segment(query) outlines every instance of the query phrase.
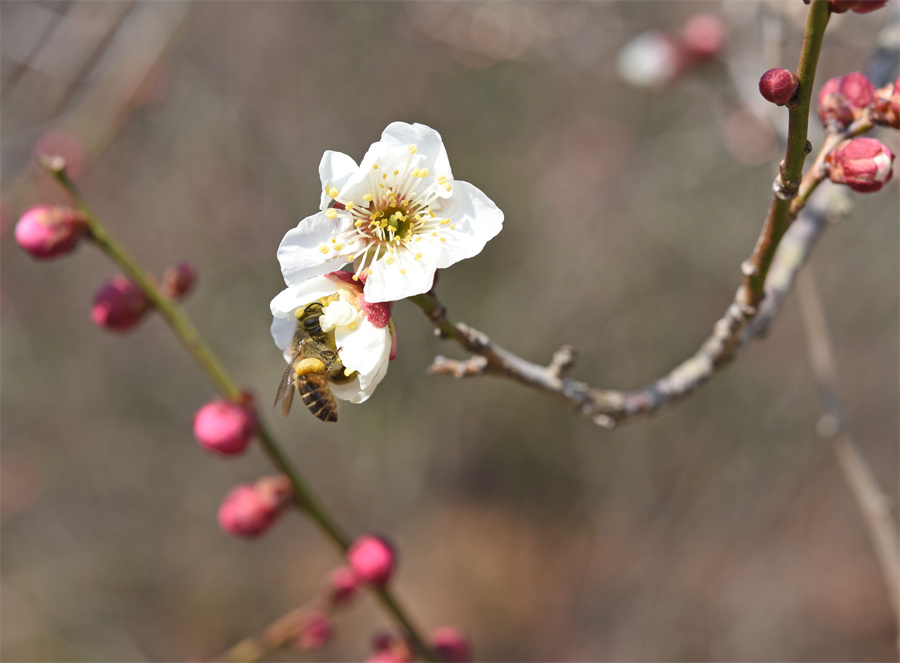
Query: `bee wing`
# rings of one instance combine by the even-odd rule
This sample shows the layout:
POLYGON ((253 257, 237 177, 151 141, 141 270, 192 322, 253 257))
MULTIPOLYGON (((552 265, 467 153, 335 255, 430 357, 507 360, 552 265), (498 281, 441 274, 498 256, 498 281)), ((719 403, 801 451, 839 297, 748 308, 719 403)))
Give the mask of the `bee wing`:
POLYGON ((283 415, 288 416, 292 403, 294 391, 294 373, 296 365, 300 358, 300 348, 292 358, 282 377, 277 391, 273 408, 281 401, 283 415))

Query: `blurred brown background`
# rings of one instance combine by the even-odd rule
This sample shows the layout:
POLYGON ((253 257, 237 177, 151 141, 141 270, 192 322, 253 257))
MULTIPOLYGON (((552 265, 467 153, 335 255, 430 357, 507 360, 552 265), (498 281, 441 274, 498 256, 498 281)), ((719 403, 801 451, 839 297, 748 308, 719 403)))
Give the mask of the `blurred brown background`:
MULTIPOLYGON (((270 471, 259 450, 229 462, 203 454, 191 437, 190 420, 215 392, 157 317, 123 337, 97 330, 87 315, 94 292, 116 269, 88 245, 69 258, 42 264, 27 258, 10 239, 15 218, 30 204, 65 199, 31 161, 36 148, 68 154, 84 194, 110 230, 154 273, 187 257, 201 274, 186 309, 238 380, 269 403, 285 365, 269 335, 268 302, 283 286, 274 252, 284 232, 317 208, 320 154, 333 148, 359 159, 390 121, 424 122, 442 133, 456 178, 475 183, 506 212, 505 230, 479 256, 442 273, 439 291, 453 319, 470 323, 525 358, 544 363, 562 342, 581 353, 575 377, 612 389, 641 386, 693 352, 731 299, 764 215, 780 150, 754 92, 759 74, 774 66, 796 67, 805 6, 795 3, 606 2, 582 3, 229 2, 219 3, 1 2, 3 99, 2 394, 2 659, 13 661, 158 661, 208 658, 311 598, 339 556, 309 523, 292 513, 264 538, 249 544, 221 533, 214 518, 219 501, 232 486, 270 471), (630 89, 616 76, 615 55, 627 40, 650 28, 673 30, 699 10, 718 14, 730 30, 724 54, 660 92, 630 89)), ((794 296, 770 334, 687 402, 611 433, 518 385, 488 379, 464 382, 424 374, 436 352, 460 357, 410 304, 395 305, 401 353, 372 399, 361 406, 343 405, 339 425, 323 425, 301 410, 271 423, 292 457, 348 530, 385 532, 401 549, 397 591, 424 630, 452 623, 470 635, 480 660, 558 660, 877 661, 898 656, 886 592, 861 518, 828 445, 814 433, 820 411, 794 296)), ((896 503, 898 464, 898 291, 897 182, 874 196, 856 196, 851 218, 827 233, 811 264, 825 302, 850 420, 881 482, 896 503)), ((818 80, 862 68, 886 11, 833 18, 818 80)), ((335 641, 319 653, 279 653, 274 659, 360 660, 369 654, 368 636, 387 621, 368 596, 337 617, 335 641)))

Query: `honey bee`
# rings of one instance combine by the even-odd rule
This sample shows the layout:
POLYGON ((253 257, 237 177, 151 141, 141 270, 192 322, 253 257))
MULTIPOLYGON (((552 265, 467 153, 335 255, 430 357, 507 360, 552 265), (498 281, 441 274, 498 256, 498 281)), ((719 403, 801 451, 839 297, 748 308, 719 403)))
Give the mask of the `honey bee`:
POLYGON ((309 411, 322 421, 337 422, 337 404, 328 383, 345 383, 351 380, 339 358, 333 335, 322 331, 319 321, 325 307, 319 301, 308 304, 299 316, 291 347, 293 357, 283 375, 276 394, 276 404, 281 401, 283 415, 287 416, 291 407, 295 386, 309 411))

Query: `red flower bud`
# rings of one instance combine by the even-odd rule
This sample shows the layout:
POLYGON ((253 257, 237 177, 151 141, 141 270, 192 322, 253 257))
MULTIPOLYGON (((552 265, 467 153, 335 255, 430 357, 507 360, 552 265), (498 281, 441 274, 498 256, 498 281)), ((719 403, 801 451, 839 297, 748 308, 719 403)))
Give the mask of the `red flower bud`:
POLYGON ((142 289, 136 284, 124 276, 116 276, 106 282, 96 295, 91 311, 91 317, 98 326, 117 331, 126 331, 132 329, 144 316, 151 309, 151 303, 142 289))
POLYGON ((350 547, 347 554, 347 559, 352 570, 362 582, 377 586, 384 586, 391 577, 395 566, 396 554, 391 544, 383 537, 372 535, 365 535, 358 538, 350 547))
POLYGON ((290 498, 290 486, 285 477, 274 477, 260 480, 256 485, 246 484, 237 486, 226 496, 219 509, 218 520, 221 528, 228 533, 245 538, 251 538, 261 535, 275 522, 290 498))
POLYGON ((786 69, 780 68, 775 68, 764 73, 760 79, 759 84, 759 90, 761 94, 766 100, 779 106, 783 106, 789 103, 794 97, 799 86, 799 79, 794 73, 786 69))
POLYGON ((65 255, 73 251, 79 240, 88 230, 87 220, 82 213, 69 207, 45 205, 38 205, 27 210, 19 220, 15 228, 15 238, 18 244, 34 258, 45 260, 65 255))
POLYGON ((174 266, 170 267, 164 272, 162 282, 162 290, 166 297, 170 299, 181 299, 193 286, 197 277, 196 269, 189 262, 183 261, 174 266))
POLYGON ((891 179, 894 154, 882 143, 875 138, 862 137, 841 142, 825 159, 829 177, 833 182, 846 185, 858 192, 865 193, 878 191, 891 179))
POLYGON ((203 406, 196 414, 193 421, 193 429, 195 437, 200 445, 207 450, 226 456, 238 455, 245 451, 256 429, 257 419, 255 411, 249 409, 225 399, 217 399, 203 406))
POLYGON ((471 650, 468 642, 464 635, 453 627, 439 627, 433 633, 431 639, 431 647, 440 659, 449 663, 467 663, 472 660, 471 650))
POLYGON ((687 52, 696 59, 707 59, 715 56, 721 49, 725 41, 726 33, 725 28, 720 18, 712 14, 701 13, 693 15, 687 19, 682 30, 682 38, 687 52))
POLYGON ((826 129, 830 131, 839 131, 845 128, 861 115, 864 109, 874 101, 874 86, 862 72, 854 72, 849 74, 833 78, 827 81, 820 91, 818 98, 818 113, 826 129))
POLYGON ((863 14, 871 12, 885 6, 888 0, 829 0, 829 7, 832 13, 843 13, 850 10, 858 14, 863 14))

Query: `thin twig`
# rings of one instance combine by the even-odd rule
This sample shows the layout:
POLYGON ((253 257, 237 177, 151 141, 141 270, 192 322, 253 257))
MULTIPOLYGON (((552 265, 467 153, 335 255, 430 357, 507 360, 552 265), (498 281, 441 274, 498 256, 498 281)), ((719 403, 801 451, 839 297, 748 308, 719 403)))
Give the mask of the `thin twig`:
POLYGON ((865 459, 850 429, 838 390, 839 381, 831 343, 819 295, 813 277, 807 271, 800 274, 797 290, 812 370, 826 413, 825 425, 820 425, 820 434, 830 438, 839 465, 864 518, 888 591, 889 601, 900 631, 900 537, 895 516, 891 513, 890 502, 865 459))
MULTIPOLYGON (((230 376, 179 305, 165 297, 154 281, 125 250, 112 237, 86 203, 67 174, 64 159, 57 157, 39 160, 39 164, 67 191, 88 221, 90 240, 102 251, 131 279, 143 290, 157 312, 223 395, 235 401, 245 398, 244 392, 230 376)), ((292 487, 295 504, 312 520, 343 555, 347 552, 351 541, 321 503, 310 486, 291 462, 269 429, 262 423, 258 423, 257 434, 262 448, 274 466, 288 478, 292 487)), ((433 654, 406 612, 389 589, 372 587, 373 592, 386 611, 409 637, 417 652, 426 660, 433 660, 433 654)))

